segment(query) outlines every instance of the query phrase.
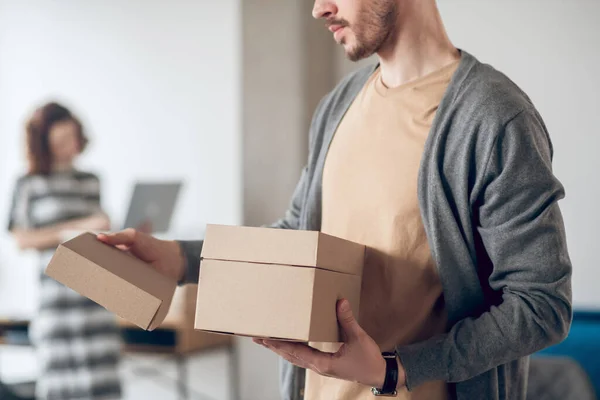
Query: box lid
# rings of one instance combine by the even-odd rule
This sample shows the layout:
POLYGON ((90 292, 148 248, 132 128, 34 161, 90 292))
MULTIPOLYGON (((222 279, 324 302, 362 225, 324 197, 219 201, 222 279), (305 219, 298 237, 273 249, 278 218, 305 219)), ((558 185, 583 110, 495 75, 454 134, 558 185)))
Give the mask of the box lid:
POLYGON ((160 325, 168 312, 177 283, 174 279, 164 276, 147 264, 127 253, 98 241, 95 235, 87 232, 60 245, 46 270, 46 274, 85 296, 145 329, 152 330, 160 325))
POLYGON ((218 260, 250 262, 308 267, 312 267, 356 275, 362 275, 365 247, 359 244, 315 231, 307 231, 218 225, 208 225, 202 251, 202 258, 218 260))

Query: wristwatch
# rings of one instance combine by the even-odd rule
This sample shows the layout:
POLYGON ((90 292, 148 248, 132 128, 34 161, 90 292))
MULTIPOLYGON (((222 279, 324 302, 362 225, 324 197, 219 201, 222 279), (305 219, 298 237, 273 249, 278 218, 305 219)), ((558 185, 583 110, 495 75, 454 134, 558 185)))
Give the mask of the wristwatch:
POLYGON ((399 375, 398 368, 398 363, 395 352, 386 352, 382 354, 386 362, 386 374, 383 386, 382 388, 377 388, 373 387, 371 390, 372 394, 376 396, 389 397, 397 397, 397 387, 399 375))

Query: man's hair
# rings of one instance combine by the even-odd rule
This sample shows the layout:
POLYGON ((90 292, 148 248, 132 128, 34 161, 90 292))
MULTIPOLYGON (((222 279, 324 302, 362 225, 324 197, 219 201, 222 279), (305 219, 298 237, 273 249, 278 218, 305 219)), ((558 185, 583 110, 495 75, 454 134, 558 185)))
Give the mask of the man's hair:
POLYGON ((80 151, 84 151, 89 139, 85 136, 81 122, 65 107, 55 102, 50 102, 38 108, 26 124, 26 137, 28 168, 28 174, 33 175, 38 174, 47 175, 51 172, 52 162, 52 156, 49 144, 49 137, 51 128, 58 122, 72 121, 76 126, 78 132, 79 146, 80 151))

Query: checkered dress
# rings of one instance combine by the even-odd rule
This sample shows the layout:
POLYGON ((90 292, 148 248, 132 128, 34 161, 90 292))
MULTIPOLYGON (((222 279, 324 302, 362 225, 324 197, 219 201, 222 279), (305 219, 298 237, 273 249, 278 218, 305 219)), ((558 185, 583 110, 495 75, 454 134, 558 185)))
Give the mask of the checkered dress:
MULTIPOLYGON (((48 249, 40 252, 40 302, 38 311, 30 326, 30 337, 37 350, 40 374, 36 387, 36 397, 41 400, 76 400, 119 399, 121 395, 121 386, 118 375, 121 341, 114 315, 90 300, 82 296, 42 274, 56 249, 48 249)), ((17 182, 9 221, 9 231, 15 228, 28 229, 42 228, 73 219, 89 216, 100 211, 99 180, 94 175, 77 171, 72 171, 42 176, 25 176, 17 182)))

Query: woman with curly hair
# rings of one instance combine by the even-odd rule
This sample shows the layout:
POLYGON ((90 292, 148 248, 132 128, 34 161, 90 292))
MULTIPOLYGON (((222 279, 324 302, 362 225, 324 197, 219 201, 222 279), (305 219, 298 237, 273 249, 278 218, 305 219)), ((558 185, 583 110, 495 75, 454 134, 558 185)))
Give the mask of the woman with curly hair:
POLYGON ((30 327, 30 337, 36 348, 39 359, 40 376, 36 386, 36 398, 47 400, 74 400, 117 399, 121 397, 121 387, 118 372, 121 345, 119 331, 113 314, 43 274, 44 269, 67 230, 109 230, 109 219, 100 207, 100 185, 98 177, 93 174, 77 170, 74 166, 74 161, 85 148, 87 140, 81 123, 68 109, 58 103, 49 103, 36 110, 26 125, 27 153, 29 166, 27 174, 18 180, 14 193, 8 228, 21 249, 36 249, 40 254, 40 305, 30 327))

